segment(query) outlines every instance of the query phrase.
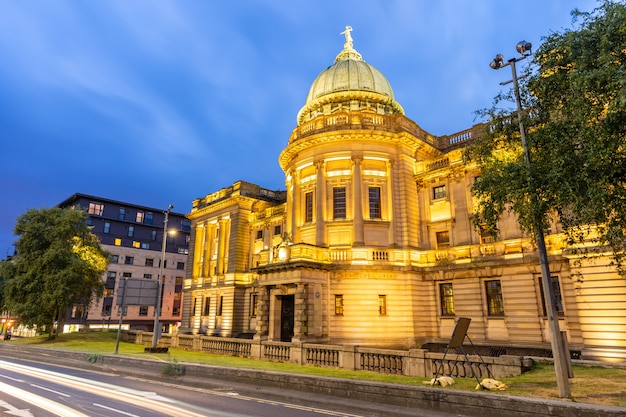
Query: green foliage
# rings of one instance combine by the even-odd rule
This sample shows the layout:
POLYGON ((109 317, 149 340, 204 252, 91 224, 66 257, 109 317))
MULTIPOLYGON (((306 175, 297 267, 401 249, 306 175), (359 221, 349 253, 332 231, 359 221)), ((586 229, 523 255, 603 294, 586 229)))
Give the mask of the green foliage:
POLYGON ((186 369, 184 365, 180 364, 175 360, 172 360, 163 368, 162 375, 166 376, 177 377, 184 376, 186 372, 186 369))
POLYGON ((81 210, 55 208, 30 209, 18 218, 14 231, 19 238, 16 244, 16 255, 2 271, 5 275, 5 305, 25 325, 39 328, 49 326, 51 338, 55 320, 63 320, 66 310, 75 304, 83 303, 88 304, 93 298, 102 296, 103 290, 102 275, 106 269, 108 256, 100 246, 97 238, 89 229, 86 223, 87 214, 81 210))
POLYGON ((86 361, 90 363, 104 362, 104 356, 100 354, 91 353, 87 353, 85 356, 86 361))
POLYGON ((532 170, 528 171, 520 144, 520 134, 516 110, 501 106, 513 98, 510 92, 497 96, 492 108, 478 112, 488 119, 489 128, 484 136, 468 149, 467 156, 481 167, 481 176, 472 188, 480 203, 474 215, 474 224, 497 232, 497 223, 502 211, 513 210, 518 217, 523 230, 531 234, 536 221, 546 226, 553 215, 562 224, 570 243, 593 240, 596 244, 610 247, 620 266, 626 246, 626 76, 626 5, 622 2, 603 0, 592 13, 572 12, 573 21, 580 23, 578 28, 550 34, 536 52, 528 69, 530 75, 520 80, 523 108, 533 110, 525 112, 523 120, 526 130, 532 170))

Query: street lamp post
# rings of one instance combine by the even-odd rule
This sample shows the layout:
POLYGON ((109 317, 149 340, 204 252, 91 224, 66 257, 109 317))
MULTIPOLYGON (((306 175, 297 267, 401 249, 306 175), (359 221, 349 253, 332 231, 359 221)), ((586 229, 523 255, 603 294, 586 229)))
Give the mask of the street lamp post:
POLYGON ((519 126, 525 161, 528 169, 528 179, 532 209, 535 236, 541 272, 542 284, 551 338, 551 346, 553 354, 557 385, 559 392, 559 397, 570 397, 570 390, 568 376, 565 364, 565 350, 559 327, 557 314, 553 299, 553 292, 543 228, 543 216, 539 210, 535 182, 532 172, 532 168, 529 150, 526 139, 526 134, 523 122, 523 113, 519 89, 516 63, 530 56, 532 46, 530 42, 522 41, 515 46, 517 50, 522 56, 510 59, 505 62, 502 54, 498 54, 490 64, 493 69, 500 69, 506 66, 511 66, 512 80, 499 84, 504 85, 512 82, 516 101, 519 126))
POLYGON ((174 206, 170 204, 166 212, 164 212, 165 216, 164 220, 163 233, 162 247, 160 269, 160 273, 158 281, 157 292, 157 296, 155 308, 155 316, 154 321, 152 345, 152 349, 155 349, 160 335, 160 326, 159 319, 161 311, 161 297, 163 277, 167 239, 167 227, 168 223, 169 215, 174 206))

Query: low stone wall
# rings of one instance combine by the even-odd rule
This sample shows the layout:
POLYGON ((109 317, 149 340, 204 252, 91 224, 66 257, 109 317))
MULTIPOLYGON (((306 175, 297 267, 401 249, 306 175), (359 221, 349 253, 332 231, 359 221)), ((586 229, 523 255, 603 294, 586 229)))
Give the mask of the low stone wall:
MULTIPOLYGON (((532 362, 529 358, 519 356, 505 355, 498 357, 483 357, 476 355, 468 355, 466 360, 464 354, 448 353, 444 359, 444 353, 434 353, 423 349, 399 350, 364 348, 354 346, 277 342, 195 335, 169 335, 163 334, 157 346, 182 349, 224 355, 243 357, 253 359, 352 370, 361 370, 387 374, 392 374, 430 378, 440 369, 440 374, 455 377, 489 377, 500 378, 520 375, 531 366, 532 362)), ((131 332, 124 335, 126 341, 148 346, 152 344, 152 332, 131 332)), ((472 349, 468 348, 467 353, 472 349)))

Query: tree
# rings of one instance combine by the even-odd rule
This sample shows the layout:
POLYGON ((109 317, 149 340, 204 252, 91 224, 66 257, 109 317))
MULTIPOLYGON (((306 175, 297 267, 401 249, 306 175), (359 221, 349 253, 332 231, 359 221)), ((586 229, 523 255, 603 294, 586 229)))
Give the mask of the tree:
POLYGON ((509 209, 515 212, 524 231, 532 235, 534 222, 539 218, 545 227, 552 220, 559 220, 570 243, 586 241, 610 248, 621 272, 626 248, 626 4, 616 1, 604 0, 590 13, 572 11, 573 22, 581 22, 578 28, 549 34, 534 55, 526 77, 520 80, 527 143, 530 152, 531 172, 524 159, 515 111, 500 106, 513 97, 511 91, 496 97, 493 108, 478 112, 488 119, 486 134, 467 149, 467 156, 479 165, 481 173, 473 189, 479 203, 474 214, 474 223, 488 232, 497 233, 497 222, 502 212, 509 209), (532 193, 537 197, 533 202, 532 193))
POLYGON ((49 338, 53 336, 55 319, 63 322, 67 309, 75 304, 101 297, 103 293, 103 282, 101 277, 106 269, 108 257, 100 245, 98 239, 89 229, 86 223, 88 216, 83 210, 63 209, 57 207, 49 209, 29 210, 18 218, 13 232, 19 237, 16 243, 16 254, 10 263, 10 267, 3 269, 5 275, 5 303, 12 315, 17 316, 21 323, 28 326, 49 327, 49 338))

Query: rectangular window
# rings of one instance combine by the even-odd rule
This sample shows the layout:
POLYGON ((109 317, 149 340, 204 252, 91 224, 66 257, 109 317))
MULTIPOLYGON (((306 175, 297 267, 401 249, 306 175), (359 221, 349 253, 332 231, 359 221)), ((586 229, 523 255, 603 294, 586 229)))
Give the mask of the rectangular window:
POLYGON ((441 316, 455 316, 454 306, 453 289, 452 283, 443 283, 439 285, 440 300, 441 306, 441 316))
POLYGON ((218 300, 217 310, 216 312, 216 316, 222 316, 223 306, 223 296, 220 296, 218 300))
POLYGON ((88 214, 93 215, 102 216, 104 208, 104 205, 100 203, 97 203, 89 202, 88 214))
POLYGON ((313 193, 308 191, 305 195, 305 223, 311 223, 313 220, 313 193))
POLYGON ((126 256, 125 259, 125 264, 129 265, 133 265, 134 263, 134 257, 130 256, 126 256))
POLYGON ((504 316, 504 308, 502 295, 501 284, 500 280, 490 280, 485 282, 485 287, 487 304, 488 314, 490 316, 504 316))
POLYGON ((333 219, 346 219, 346 187, 334 187, 333 190, 333 219))
POLYGON ((136 248, 140 248, 141 246, 140 242, 138 241, 133 241, 132 243, 132 247, 136 248))
POLYGON ((176 269, 179 270, 184 270, 185 268, 185 263, 183 262, 177 262, 177 266, 176 269))
POLYGON ((148 249, 150 248, 149 243, 145 242, 142 242, 141 245, 141 249, 148 249))
POLYGON ((140 306, 139 311, 139 316, 147 316, 148 314, 148 306, 140 306))
POLYGON ((182 219, 184 220, 181 220, 181 230, 184 232, 190 232, 191 230, 191 221, 186 219, 182 219))
POLYGON ((197 298, 195 298, 193 299, 192 310, 192 316, 196 316, 197 298))
POLYGON ((381 187, 369 187, 369 207, 370 219, 382 219, 381 208, 381 187))
POLYGON ((439 232, 436 232, 436 239, 437 249, 441 249, 450 247, 450 242, 449 233, 448 231, 443 231, 439 232))
POLYGON ((138 211, 136 215, 136 222, 138 223, 142 223, 144 222, 144 218, 145 216, 144 212, 140 211, 138 211))
POLYGON ((121 220, 125 220, 125 215, 126 213, 125 208, 121 207, 120 207, 118 215, 118 219, 121 220))
POLYGON ((250 316, 252 317, 256 317, 258 312, 257 308, 258 300, 258 294, 254 293, 250 295, 250 316))
POLYGON ((111 232, 110 231, 111 226, 110 222, 105 222, 104 224, 103 233, 107 234, 111 232))
POLYGON ((128 237, 133 237, 134 235, 134 226, 129 226, 128 229, 128 237))
POLYGON ((335 295, 334 298, 335 304, 334 302, 335 310, 335 315, 343 315, 344 311, 343 295, 335 295))
POLYGON ((111 255, 110 258, 110 263, 116 264, 119 263, 119 255, 111 255))
POLYGON ((125 278, 131 278, 132 273, 128 272, 125 272, 121 275, 125 278))
MULTIPOLYGON (((559 280, 557 276, 551 276, 552 296, 554 306, 559 317, 564 317, 564 311, 559 280)), ((543 310, 543 317, 547 316, 547 311, 543 289, 543 285, 542 278, 539 276, 538 280, 541 299, 543 310)))
POLYGON ((210 313, 210 297, 205 297, 204 302, 203 314, 201 315, 208 316, 210 313))
POLYGON ((152 279, 152 274, 144 274, 143 277, 144 275, 144 279, 152 279))
POLYGON ((441 199, 446 198, 447 195, 446 190, 446 186, 444 185, 439 185, 441 186, 437 186, 433 187, 433 199, 441 199))
POLYGON ((154 259, 150 258, 146 258, 145 262, 145 266, 150 266, 150 267, 154 266, 154 259))
POLYGON ((256 235, 256 239, 258 240, 263 239, 263 230, 257 230, 256 235))
POLYGON ((115 246, 121 246, 122 244, 122 239, 120 238, 115 238, 115 243, 114 241, 115 246))
POLYGON ((144 223, 148 225, 152 225, 153 223, 153 213, 149 212, 148 211, 145 215, 144 223))
POLYGON ((151 233, 151 240, 154 241, 156 240, 157 236, 157 232, 156 230, 152 230, 151 233))
POLYGON ((281 225, 276 225, 274 228, 274 236, 279 235, 282 233, 282 229, 281 225))
POLYGON ((102 312, 102 316, 111 316, 111 309, 112 305, 103 305, 102 312))
POLYGON ((387 295, 380 295, 378 296, 379 302, 379 316, 386 316, 387 314, 387 295))

